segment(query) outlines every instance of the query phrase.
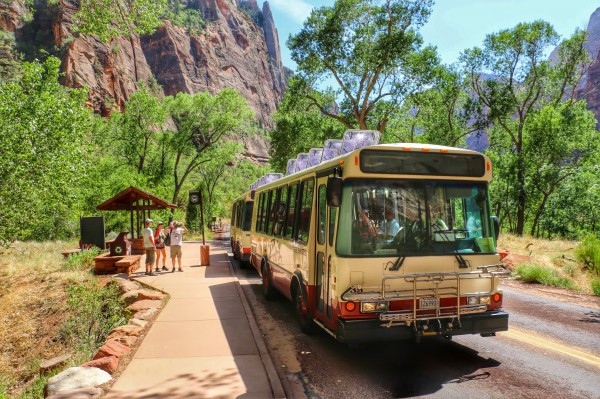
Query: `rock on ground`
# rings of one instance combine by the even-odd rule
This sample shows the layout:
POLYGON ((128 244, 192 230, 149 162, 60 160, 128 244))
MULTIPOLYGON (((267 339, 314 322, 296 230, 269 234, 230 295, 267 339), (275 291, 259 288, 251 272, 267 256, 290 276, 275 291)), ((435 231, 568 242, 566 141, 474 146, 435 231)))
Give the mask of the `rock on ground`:
POLYGON ((109 381, 113 378, 106 371, 93 367, 71 367, 53 377, 49 378, 44 390, 45 390, 46 396, 55 395, 59 392, 84 388, 96 387, 109 381))

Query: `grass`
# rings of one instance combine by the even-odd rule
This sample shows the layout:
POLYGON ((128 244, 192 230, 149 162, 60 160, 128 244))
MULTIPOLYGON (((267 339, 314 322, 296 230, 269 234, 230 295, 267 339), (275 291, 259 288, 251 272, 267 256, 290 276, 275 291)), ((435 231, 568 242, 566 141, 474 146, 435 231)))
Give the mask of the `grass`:
POLYGON ((68 296, 67 287, 88 282, 97 279, 90 273, 94 252, 86 252, 74 255, 72 259, 64 259, 61 254, 65 250, 78 246, 75 242, 15 242, 8 248, 0 249, 0 350, 0 398, 36 398, 43 397, 42 392, 46 377, 39 377, 39 364, 44 360, 68 353, 74 354, 73 359, 77 358, 76 353, 61 336, 61 329, 69 315, 67 302, 68 296))
POLYGON ((526 283, 538 283, 550 286, 559 287, 574 290, 579 290, 579 288, 571 278, 561 275, 557 270, 544 266, 532 264, 522 264, 516 268, 517 273, 521 276, 521 280, 526 283))
POLYGON ((527 236, 520 237, 507 234, 501 234, 498 241, 499 248, 507 249, 511 253, 530 256, 530 262, 517 266, 517 273, 521 278, 523 282, 537 283, 580 291, 589 294, 600 295, 600 282, 594 287, 595 277, 586 264, 581 261, 577 253, 581 246, 581 242, 557 239, 549 240, 538 239, 527 236))

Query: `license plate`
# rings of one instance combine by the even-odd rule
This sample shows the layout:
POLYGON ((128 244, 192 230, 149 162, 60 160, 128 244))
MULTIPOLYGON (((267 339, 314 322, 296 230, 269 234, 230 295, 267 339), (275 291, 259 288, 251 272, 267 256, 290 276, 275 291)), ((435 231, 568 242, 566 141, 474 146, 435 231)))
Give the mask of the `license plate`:
POLYGON ((437 302, 436 298, 420 298, 419 303, 419 308, 422 309, 435 309, 437 306, 437 302))

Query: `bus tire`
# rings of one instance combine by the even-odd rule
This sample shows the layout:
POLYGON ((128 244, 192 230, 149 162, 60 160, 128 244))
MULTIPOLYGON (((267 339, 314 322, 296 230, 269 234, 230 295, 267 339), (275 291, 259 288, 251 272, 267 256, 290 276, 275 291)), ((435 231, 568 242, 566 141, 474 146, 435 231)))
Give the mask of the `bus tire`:
POLYGON ((297 281, 294 285, 293 296, 293 300, 295 313, 298 324, 302 332, 308 335, 312 335, 318 332, 318 327, 311 316, 308 313, 307 309, 308 307, 300 286, 297 281))
POLYGON ((263 262, 262 269, 262 276, 263 294, 267 300, 273 300, 278 297, 278 293, 272 284, 271 276, 270 275, 268 266, 263 262))

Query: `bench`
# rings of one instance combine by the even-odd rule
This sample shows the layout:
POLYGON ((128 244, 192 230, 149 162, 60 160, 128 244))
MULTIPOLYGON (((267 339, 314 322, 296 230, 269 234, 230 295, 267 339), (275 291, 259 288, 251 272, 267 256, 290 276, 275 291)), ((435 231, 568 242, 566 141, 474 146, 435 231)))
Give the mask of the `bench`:
POLYGON ((140 266, 140 261, 142 256, 138 255, 128 255, 117 261, 115 265, 117 269, 117 273, 124 273, 129 276, 133 272, 137 270, 140 266))
POLYGON ((73 254, 79 253, 83 250, 79 248, 74 248, 76 249, 71 249, 64 252, 62 252, 63 257, 66 258, 73 254))

